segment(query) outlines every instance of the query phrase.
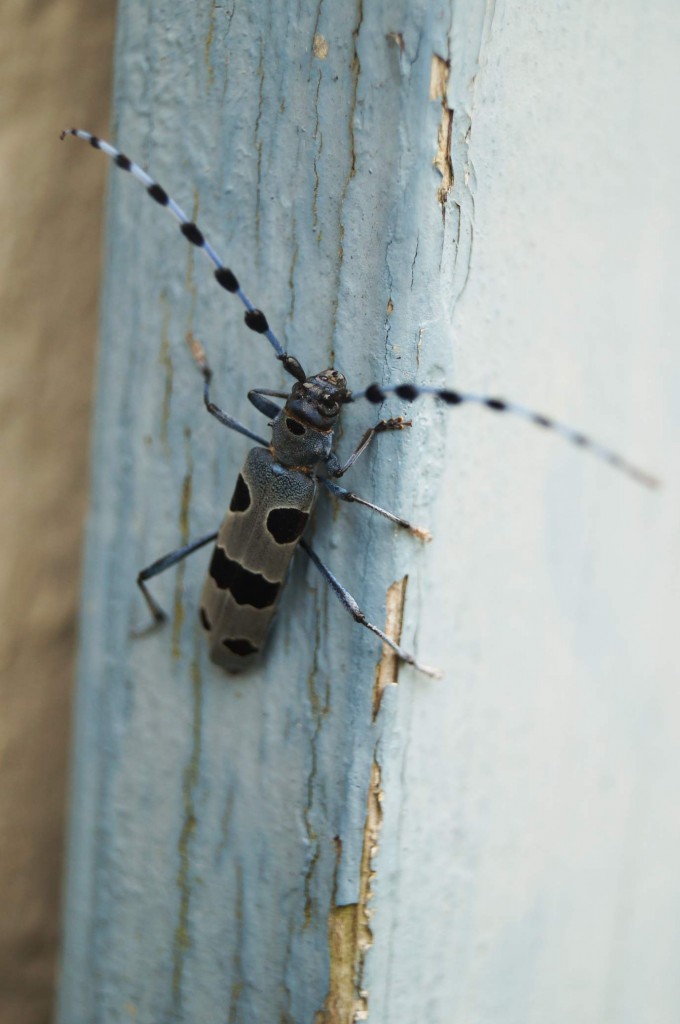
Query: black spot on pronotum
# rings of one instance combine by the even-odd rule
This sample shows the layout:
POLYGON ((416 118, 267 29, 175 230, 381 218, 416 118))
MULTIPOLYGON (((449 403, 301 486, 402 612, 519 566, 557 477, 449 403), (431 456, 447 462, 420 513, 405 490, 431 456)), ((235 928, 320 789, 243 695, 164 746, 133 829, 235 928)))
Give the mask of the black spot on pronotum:
POLYGON ((183 235, 194 245, 200 247, 204 245, 204 237, 197 225, 192 222, 188 222, 180 224, 180 229, 183 235))
POLYGON ((122 153, 118 153, 114 159, 115 164, 120 168, 126 171, 131 171, 131 162, 129 158, 122 153))
POLYGON ((244 318, 247 326, 255 332, 264 334, 268 331, 269 327, 266 317, 262 311, 255 309, 246 311, 244 318))
POLYGON ((582 447, 586 447, 590 444, 589 440, 585 435, 581 434, 574 434, 573 437, 573 442, 577 445, 582 447))
POLYGON ((533 422, 538 426, 545 428, 551 428, 553 425, 552 421, 548 418, 540 414, 536 414, 533 418, 533 422))
POLYGON ((229 590, 237 604, 250 606, 259 609, 269 607, 275 603, 281 585, 280 582, 271 582, 261 575, 251 572, 236 562, 229 559, 221 547, 216 546, 210 566, 210 575, 221 590, 229 590))
POLYGON ((228 638, 223 641, 223 646, 234 653, 240 656, 246 656, 258 653, 258 649, 247 639, 239 638, 234 639, 228 638))
POLYGON ((492 411, 506 411, 507 405, 505 401, 498 399, 490 398, 485 401, 485 405, 492 411))
POLYGON ((373 404, 379 404, 385 399, 385 395, 381 388, 376 384, 371 384, 366 390, 365 395, 366 399, 373 404))
POLYGON ((302 435, 306 432, 304 427, 301 423, 289 417, 285 419, 285 424, 289 432, 293 434, 298 436, 302 435))
POLYGON ((417 387, 411 384, 404 384, 396 386, 395 390, 395 394, 400 398, 407 401, 413 401, 418 395, 418 391, 417 387))
POLYGON ((214 276, 218 283, 229 292, 234 293, 238 291, 239 287, 239 283, 236 277, 231 270, 225 267, 220 267, 215 272, 214 276))
POLYGON ((152 198, 162 206, 167 206, 169 201, 169 196, 159 184, 153 183, 152 185, 148 186, 147 191, 152 198))
POLYGON ((241 512, 245 511, 250 507, 251 501, 250 491, 242 475, 239 474, 237 481, 229 507, 231 512, 241 512))
POLYGON ((309 514, 294 508, 283 507, 271 510, 267 518, 267 530, 278 544, 288 544, 298 540, 305 528, 309 514))
POLYGON ((89 139, 90 144, 93 148, 100 149, 100 141, 98 137, 91 135, 89 139))
POLYGON ((199 611, 199 616, 201 623, 206 630, 210 631, 212 627, 207 615, 205 609, 201 607, 199 611))

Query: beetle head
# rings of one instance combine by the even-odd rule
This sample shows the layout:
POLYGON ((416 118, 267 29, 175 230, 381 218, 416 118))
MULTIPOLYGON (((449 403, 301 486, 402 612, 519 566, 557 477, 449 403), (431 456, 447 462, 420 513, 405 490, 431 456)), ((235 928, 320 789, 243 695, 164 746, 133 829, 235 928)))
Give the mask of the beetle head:
POLYGON ((299 419, 323 430, 331 428, 348 396, 345 377, 337 370, 331 368, 294 385, 286 404, 286 410, 299 419))

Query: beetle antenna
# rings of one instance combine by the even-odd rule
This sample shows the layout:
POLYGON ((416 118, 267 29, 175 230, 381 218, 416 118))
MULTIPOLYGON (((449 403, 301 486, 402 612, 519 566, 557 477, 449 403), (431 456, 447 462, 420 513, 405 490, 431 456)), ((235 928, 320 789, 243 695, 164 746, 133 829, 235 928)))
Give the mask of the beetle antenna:
POLYGON ((214 266, 214 276, 219 285, 239 298, 246 309, 244 320, 249 329, 266 337, 287 372, 299 380, 303 372, 298 361, 287 354, 269 325, 265 314, 254 306, 241 287, 235 275, 222 261, 197 225, 188 217, 172 197, 138 165, 111 144, 84 130, 71 128, 61 131, 61 140, 70 135, 88 142, 94 148, 100 150, 110 157, 119 168, 128 172, 144 185, 149 195, 160 205, 167 208, 179 222, 181 232, 190 243, 203 250, 214 266))
POLYGON ((591 451, 594 455, 624 473, 637 482, 652 489, 661 486, 658 479, 637 467, 612 450, 578 431, 557 421, 518 404, 499 398, 431 386, 421 386, 409 383, 386 386, 373 384, 361 391, 348 395, 346 402, 353 402, 363 398, 373 404, 381 404, 391 393, 405 401, 411 402, 423 395, 429 395, 450 406, 459 406, 463 404, 475 404, 492 411, 509 413, 527 420, 536 426, 553 431, 575 446, 591 451))

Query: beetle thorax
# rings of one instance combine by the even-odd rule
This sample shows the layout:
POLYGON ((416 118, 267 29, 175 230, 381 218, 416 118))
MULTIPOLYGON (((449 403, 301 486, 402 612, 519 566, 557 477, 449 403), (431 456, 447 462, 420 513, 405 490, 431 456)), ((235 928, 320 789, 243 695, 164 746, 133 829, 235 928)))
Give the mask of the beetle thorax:
POLYGON ((287 466, 305 466, 312 467, 326 460, 332 451, 334 426, 348 395, 345 377, 335 369, 329 369, 294 385, 284 408, 278 415, 272 425, 273 430, 272 443, 277 460, 287 466))

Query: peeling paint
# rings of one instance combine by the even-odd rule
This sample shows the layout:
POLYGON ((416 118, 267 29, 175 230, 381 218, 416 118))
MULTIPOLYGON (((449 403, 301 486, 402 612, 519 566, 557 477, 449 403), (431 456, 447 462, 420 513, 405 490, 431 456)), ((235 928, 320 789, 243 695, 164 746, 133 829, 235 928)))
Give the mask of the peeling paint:
MULTIPOLYGON (((372 764, 363 839, 360 873, 359 900, 356 904, 337 905, 334 893, 328 920, 329 968, 329 988, 323 1009, 314 1016, 315 1024, 351 1024, 368 1019, 368 993, 363 984, 366 955, 374 940, 370 924, 372 914, 369 904, 373 896, 373 883, 375 876, 373 863, 378 850, 378 841, 383 819, 381 780, 381 769, 375 757, 372 764)), ((342 841, 336 837, 336 865, 339 864, 342 853, 342 841)))
POLYGON ((314 105, 315 115, 315 121, 313 137, 318 143, 313 163, 314 179, 313 197, 312 201, 313 221, 313 228, 317 236, 317 244, 320 244, 322 232, 317 230, 318 226, 318 206, 319 178, 318 165, 323 149, 323 134, 320 129, 319 106, 319 98, 322 79, 321 70, 318 74, 314 105))
POLYGON ((220 819, 220 840, 215 852, 215 857, 216 861, 220 861, 228 845, 231 835, 231 822, 235 800, 235 787, 230 788, 223 812, 220 819))
POLYGON ((317 32, 314 36, 312 49, 315 57, 319 59, 324 60, 328 56, 329 48, 328 42, 323 35, 317 32))
POLYGON ((447 94, 450 69, 450 62, 433 53, 431 66, 430 89, 430 100, 441 102, 442 113, 438 129, 437 148, 433 163, 443 179, 437 190, 437 200, 442 208, 442 216, 445 217, 446 206, 448 195, 454 184, 454 175, 451 154, 451 147, 453 123, 453 110, 447 106, 447 94))
POLYGON ((356 979, 357 957, 357 904, 351 904, 344 906, 333 906, 329 915, 328 936, 330 955, 330 968, 329 991, 323 1011, 316 1015, 315 1020, 319 1024, 350 1024, 362 1018, 357 1016, 357 1012, 364 1012, 365 1006, 357 998, 356 979))
POLYGON ((257 155, 256 190, 256 204, 255 235, 256 247, 259 251, 260 241, 260 218, 261 196, 262 155, 263 143, 259 136, 263 112, 264 98, 264 43, 260 39, 260 54, 257 72, 258 80, 258 109, 254 128, 255 146, 257 155))
POLYGON ((181 1005, 183 971, 185 954, 191 943, 189 928, 189 914, 192 892, 190 874, 190 850, 197 823, 195 797, 200 775, 200 763, 202 744, 202 678, 197 651, 191 666, 193 703, 192 726, 192 743, 189 758, 183 775, 182 796, 184 819, 178 843, 179 865, 177 884, 180 900, 178 919, 175 931, 173 949, 172 995, 175 1009, 179 1009, 181 1005))
POLYGON ((413 259, 411 265, 411 278, 410 287, 413 291, 414 283, 415 267, 418 255, 420 237, 419 232, 416 239, 416 244, 413 259))
POLYGON ((418 335, 416 347, 416 367, 419 368, 420 364, 420 358, 421 354, 423 337, 425 328, 421 326, 418 331, 418 335))
MULTIPOLYGON (((395 581, 388 589, 386 597, 386 610, 385 633, 396 642, 400 644, 402 629, 408 576, 404 576, 401 580, 395 581)), ((393 685, 397 683, 400 664, 398 656, 392 648, 384 643, 382 656, 377 668, 373 691, 372 720, 375 721, 379 713, 383 694, 388 685, 393 685)))
POLYGON ((234 914, 237 935, 237 939, 234 945, 233 964, 234 970, 233 974, 234 978, 230 986, 230 995, 229 1014, 227 1020, 228 1024, 238 1024, 239 1016, 239 1002, 244 984, 242 953, 243 944, 242 940, 244 920, 243 909, 243 872, 241 864, 237 862, 235 866, 236 882, 236 902, 234 914))
MULTIPOLYGON (((363 984, 366 954, 373 943, 373 934, 370 923, 372 915, 370 904, 373 897, 374 867, 383 820, 382 773, 376 752, 374 754, 368 791, 359 874, 359 897, 357 903, 338 905, 334 889, 328 920, 329 968, 329 988, 323 1009, 314 1016, 315 1024, 351 1024, 368 1019, 368 993, 363 984)), ((394 641, 400 642, 408 576, 391 584, 388 591, 385 631, 394 641)), ((385 646, 374 684, 372 722, 376 721, 384 689, 397 681, 398 658, 391 648, 385 646)), ((342 840, 336 836, 336 876, 342 853, 342 840)))
MULTIPOLYGON (((358 0, 357 13, 357 22, 352 32, 352 40, 353 46, 351 66, 352 92, 348 120, 350 167, 343 183, 339 208, 339 263, 338 272, 341 270, 344 258, 344 226, 342 214, 350 182, 356 173, 356 155, 354 121, 356 113, 359 80, 361 69, 357 43, 363 20, 363 0, 358 0)), ((337 311, 337 299, 332 317, 334 324, 337 311)))
POLYGON ((324 704, 320 702, 316 689, 321 637, 320 617, 316 619, 315 639, 312 666, 307 681, 310 707, 314 722, 314 730, 310 744, 311 766, 307 781, 307 796, 303 813, 306 835, 312 853, 307 865, 304 878, 304 918, 303 931, 311 924, 313 919, 314 902, 312 894, 312 881, 320 857, 319 838, 311 819, 315 790, 315 782, 318 769, 317 746, 323 718, 327 714, 329 695, 326 691, 324 704))
POLYGON ((295 311, 295 299, 296 293, 294 283, 294 278, 299 252, 299 246, 297 238, 297 223, 294 215, 292 219, 291 232, 293 240, 291 259, 289 268, 288 283, 291 299, 289 313, 289 317, 292 322, 295 311))
MULTIPOLYGON (((190 520, 190 510, 192 495, 193 461, 191 446, 191 428, 185 427, 184 432, 187 467, 186 473, 183 479, 179 517, 180 539, 180 547, 189 543, 190 520)), ((181 658, 181 633, 185 615, 183 599, 186 564, 183 560, 178 565, 175 580, 172 635, 172 654, 175 659, 181 658)))
POLYGON ((216 0, 213 0, 210 11, 208 30, 204 45, 204 61, 206 66, 208 83, 208 88, 212 87, 214 79, 214 70, 211 57, 211 50, 214 39, 215 27, 215 14, 217 6, 216 0))
POLYGON ((165 376, 160 425, 160 441, 165 454, 169 456, 168 427, 173 386, 173 365, 170 353, 169 328, 171 313, 165 290, 161 293, 160 302, 163 310, 161 332, 161 341, 159 355, 159 361, 165 373, 165 376))
MULTIPOLYGON (((371 779, 369 787, 360 873, 360 885, 357 926, 357 949, 358 955, 357 994, 363 1010, 367 1012, 368 1002, 368 993, 362 988, 366 954, 373 942, 373 933, 369 923, 373 914, 369 904, 373 897, 373 882, 375 878, 374 861, 378 851, 378 842, 383 820, 382 804, 383 800, 381 768, 375 755, 371 770, 371 779)), ((356 1015, 355 1020, 365 1019, 366 1013, 364 1017, 356 1015)))

